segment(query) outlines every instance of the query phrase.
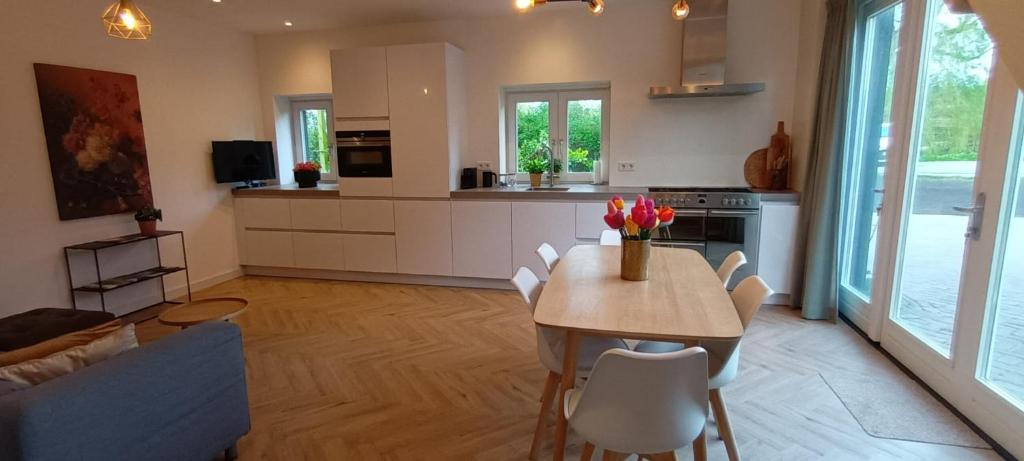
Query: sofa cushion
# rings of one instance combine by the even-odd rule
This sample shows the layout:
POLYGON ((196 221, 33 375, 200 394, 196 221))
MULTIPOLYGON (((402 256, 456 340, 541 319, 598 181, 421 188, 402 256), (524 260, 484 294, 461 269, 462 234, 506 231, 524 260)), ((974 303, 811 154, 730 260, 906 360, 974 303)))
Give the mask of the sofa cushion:
POLYGON ((122 322, 115 320, 90 328, 70 333, 26 347, 6 352, 0 352, 0 367, 16 364, 29 360, 39 359, 75 347, 85 345, 110 334, 122 327, 122 322))
POLYGON ((4 380, 0 380, 0 398, 8 394, 30 387, 30 386, 22 383, 18 383, 11 381, 4 380))
POLYGON ((49 308, 32 310, 0 319, 0 351, 9 351, 26 347, 69 333, 93 327, 114 320, 114 315, 106 312, 49 308))
POLYGON ((100 362, 130 349, 138 347, 133 324, 129 324, 101 338, 84 345, 71 348, 48 356, 43 358, 30 360, 0 368, 0 379, 28 385, 36 385, 100 362))

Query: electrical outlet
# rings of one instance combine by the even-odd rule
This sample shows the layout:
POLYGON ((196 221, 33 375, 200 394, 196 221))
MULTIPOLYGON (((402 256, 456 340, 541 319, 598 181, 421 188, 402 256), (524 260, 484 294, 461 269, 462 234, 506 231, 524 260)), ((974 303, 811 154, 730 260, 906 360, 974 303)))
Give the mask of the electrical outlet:
POLYGON ((478 161, 477 164, 478 169, 488 171, 492 171, 492 165, 490 161, 478 161))
POLYGON ((635 171, 635 162, 631 161, 619 161, 618 164, 618 171, 623 172, 631 172, 635 171))

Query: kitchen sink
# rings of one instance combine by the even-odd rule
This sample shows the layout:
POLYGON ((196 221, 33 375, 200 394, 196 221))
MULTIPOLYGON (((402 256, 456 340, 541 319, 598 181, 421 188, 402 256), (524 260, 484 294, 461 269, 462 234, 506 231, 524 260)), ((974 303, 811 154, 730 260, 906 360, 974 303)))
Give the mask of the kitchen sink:
POLYGON ((527 191, 548 192, 566 192, 571 189, 568 187, 531 187, 527 189, 527 191))

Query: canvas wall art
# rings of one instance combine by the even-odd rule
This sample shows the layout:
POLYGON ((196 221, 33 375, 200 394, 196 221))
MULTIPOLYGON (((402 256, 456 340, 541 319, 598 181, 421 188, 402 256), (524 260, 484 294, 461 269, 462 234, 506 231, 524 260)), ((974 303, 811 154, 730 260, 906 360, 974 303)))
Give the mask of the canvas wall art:
POLYGON ((46 141, 60 220, 68 220, 130 212, 153 202, 136 76, 126 74, 46 64, 34 64, 46 141))

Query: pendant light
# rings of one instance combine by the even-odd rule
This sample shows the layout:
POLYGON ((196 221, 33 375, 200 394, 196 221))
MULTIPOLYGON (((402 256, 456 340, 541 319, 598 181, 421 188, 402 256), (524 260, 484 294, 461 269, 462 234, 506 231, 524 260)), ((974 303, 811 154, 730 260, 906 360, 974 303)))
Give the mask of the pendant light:
POLYGON ((152 29, 152 24, 144 13, 130 0, 119 0, 106 9, 102 19, 108 35, 113 37, 132 40, 145 40, 151 35, 152 29))
POLYGON ((681 21, 686 19, 689 15, 690 11, 690 6, 686 0, 679 0, 672 6, 672 15, 673 19, 681 21))
POLYGON ((588 8, 592 14, 597 15, 601 15, 605 9, 604 0, 587 0, 588 8))

